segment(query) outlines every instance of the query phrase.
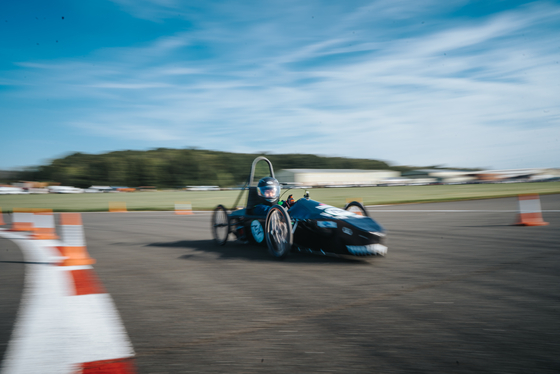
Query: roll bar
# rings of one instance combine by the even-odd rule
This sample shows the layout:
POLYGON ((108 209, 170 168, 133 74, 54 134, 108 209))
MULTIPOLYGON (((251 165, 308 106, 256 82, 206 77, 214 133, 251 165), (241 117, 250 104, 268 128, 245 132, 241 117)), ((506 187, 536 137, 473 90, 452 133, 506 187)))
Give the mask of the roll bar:
MULTIPOLYGON (((235 210, 239 201, 241 198, 246 189, 250 189, 250 188, 253 183, 254 185, 253 180, 255 173, 256 166, 259 161, 264 161, 268 164, 271 177, 275 178, 273 167, 271 162, 267 158, 263 156, 258 156, 260 157, 255 158, 252 164, 251 169, 250 175, 245 185, 242 189, 240 194, 238 196, 231 210, 235 210)), ((251 192, 248 194, 251 195, 251 192)), ((247 198, 249 199, 250 196, 247 198)))
POLYGON ((249 179, 248 186, 251 186, 254 182, 253 180, 256 166, 259 161, 264 161, 268 164, 271 177, 275 178, 275 177, 272 164, 267 158, 263 156, 259 156, 254 160, 251 167, 251 171, 249 179))

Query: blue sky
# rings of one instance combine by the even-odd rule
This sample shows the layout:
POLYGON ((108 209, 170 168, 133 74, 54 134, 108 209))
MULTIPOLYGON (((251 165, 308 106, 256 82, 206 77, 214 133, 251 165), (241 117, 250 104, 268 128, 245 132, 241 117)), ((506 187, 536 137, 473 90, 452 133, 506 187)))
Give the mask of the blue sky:
POLYGON ((202 1, 146 0, 24 1, 0 1, 0 169, 37 165, 72 152, 99 153, 113 150, 192 147, 237 152, 303 153, 379 159, 400 165, 442 165, 497 168, 560 167, 560 2, 491 1, 414 1, 388 0, 366 1, 202 1))

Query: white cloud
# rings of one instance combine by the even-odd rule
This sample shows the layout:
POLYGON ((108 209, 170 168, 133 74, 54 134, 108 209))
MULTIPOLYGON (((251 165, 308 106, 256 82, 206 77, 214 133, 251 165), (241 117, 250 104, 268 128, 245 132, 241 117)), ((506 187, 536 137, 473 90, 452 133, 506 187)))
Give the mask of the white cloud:
MULTIPOLYGON (((382 0, 341 15, 338 23, 323 23, 320 30, 309 20, 308 34, 286 28, 294 19, 264 17, 243 24, 238 13, 231 17, 241 25, 233 29, 228 20, 201 20, 193 32, 180 31, 142 47, 102 50, 85 62, 67 61, 19 63, 21 67, 34 71, 35 88, 24 91, 27 96, 45 96, 84 101, 73 106, 65 120, 68 125, 96 136, 154 143, 160 146, 194 145, 205 148, 229 150, 313 153, 384 159, 403 164, 512 167, 538 166, 555 158, 560 120, 557 76, 559 72, 556 28, 547 29, 560 8, 550 4, 539 4, 476 20, 437 20, 438 27, 387 39, 388 29, 371 26, 367 13, 404 19, 418 12, 425 16, 445 10, 434 10, 435 1, 419 9, 407 3, 382 0), (193 58, 201 44, 209 57, 193 58), (539 29, 540 36, 520 37, 521 33, 539 29)), ((172 1, 135 3, 118 1, 140 15, 145 15, 148 9, 157 8, 156 18, 180 5, 172 1)))
POLYGON ((159 21, 164 18, 170 17, 176 14, 179 9, 180 11, 180 2, 173 0, 113 0, 113 2, 117 3, 124 9, 139 18, 151 20, 155 21, 159 21))
POLYGON ((181 140, 185 139, 171 129, 155 126, 143 125, 135 121, 117 122, 112 117, 109 122, 71 122, 70 125, 77 128, 83 129, 92 134, 104 137, 117 137, 144 141, 145 140, 162 141, 164 142, 174 140, 181 140))

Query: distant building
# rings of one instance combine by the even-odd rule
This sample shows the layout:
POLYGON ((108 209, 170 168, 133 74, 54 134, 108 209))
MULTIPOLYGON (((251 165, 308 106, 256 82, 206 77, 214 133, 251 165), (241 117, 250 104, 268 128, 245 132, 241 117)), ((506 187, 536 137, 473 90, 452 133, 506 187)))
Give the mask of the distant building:
POLYGON ((420 169, 416 170, 413 170, 402 173, 403 177, 415 179, 422 179, 423 181, 430 180, 435 182, 450 183, 465 183, 476 179, 472 174, 472 172, 459 170, 443 169, 420 169))
POLYGON ((560 177, 560 169, 548 169, 536 168, 530 169, 526 168, 524 169, 481 170, 479 171, 471 171, 440 169, 421 169, 408 171, 403 173, 403 177, 411 178, 415 180, 431 178, 435 181, 443 183, 457 183, 480 182, 484 183, 512 181, 513 182, 517 181, 521 182, 526 181, 540 181, 551 180, 560 177))
POLYGON ((389 178, 393 178, 400 177, 400 172, 388 170, 369 170, 347 169, 283 169, 276 173, 276 178, 281 182, 298 184, 306 186, 361 186, 376 185, 389 178))
POLYGON ((492 170, 487 170, 474 172, 470 172, 470 175, 481 181, 531 181, 552 179, 560 177, 560 169, 533 168, 533 169, 526 168, 522 169, 514 169, 492 170))

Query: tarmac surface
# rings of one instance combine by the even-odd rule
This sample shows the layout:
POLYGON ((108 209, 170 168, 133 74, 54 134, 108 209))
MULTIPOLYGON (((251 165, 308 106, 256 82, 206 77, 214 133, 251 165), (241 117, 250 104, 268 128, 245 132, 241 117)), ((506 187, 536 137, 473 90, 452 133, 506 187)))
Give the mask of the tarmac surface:
POLYGON ((23 255, 16 244, 8 240, 0 238, 0 360, 4 356, 18 309, 23 289, 24 275, 24 264, 23 255))
MULTIPOLYGON (((177 216, 170 212, 122 213, 86 213, 82 214, 89 254, 98 261, 93 267, 116 304, 135 349, 138 373, 556 373, 560 372, 560 195, 540 196, 544 219, 551 225, 539 227, 510 226, 516 219, 517 199, 512 198, 458 202, 369 207, 370 215, 388 229, 388 256, 350 259, 293 253, 283 262, 269 256, 265 247, 246 245, 231 241, 221 248, 211 241, 209 212, 189 216, 177 216)), ((24 266, 21 254, 13 242, 0 238, 0 357, 4 352, 16 315, 24 280, 24 266)))

